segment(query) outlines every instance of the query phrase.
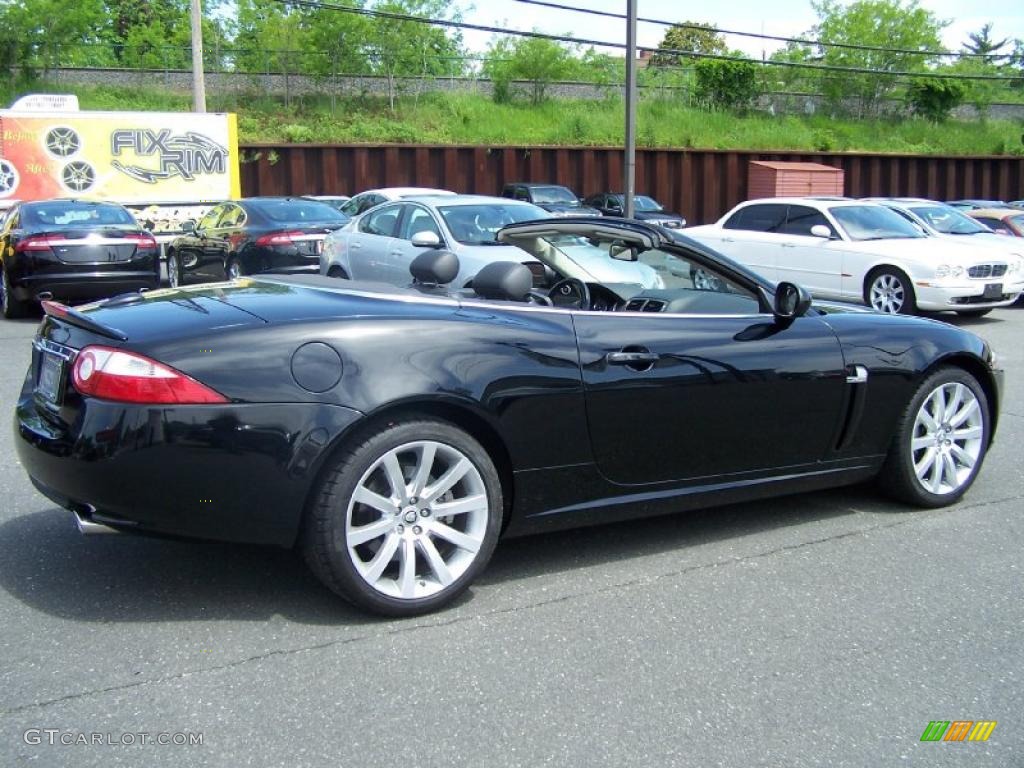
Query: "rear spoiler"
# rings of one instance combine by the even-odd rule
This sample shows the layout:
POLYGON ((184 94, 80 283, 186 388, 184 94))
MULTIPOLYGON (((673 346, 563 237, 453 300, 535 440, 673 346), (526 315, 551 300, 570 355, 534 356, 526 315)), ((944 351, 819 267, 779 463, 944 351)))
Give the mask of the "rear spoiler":
POLYGON ((95 321, 83 313, 56 301, 50 300, 45 300, 40 303, 46 315, 62 320, 78 327, 115 340, 124 341, 128 340, 128 335, 119 329, 104 325, 95 321))

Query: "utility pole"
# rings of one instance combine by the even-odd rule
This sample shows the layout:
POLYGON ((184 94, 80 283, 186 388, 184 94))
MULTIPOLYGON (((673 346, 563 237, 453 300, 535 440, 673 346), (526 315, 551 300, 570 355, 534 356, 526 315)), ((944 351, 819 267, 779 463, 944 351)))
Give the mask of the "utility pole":
POLYGON ((191 0, 191 29, 192 51, 193 81, 193 108, 195 112, 206 113, 206 99, 203 54, 202 29, 201 25, 202 17, 201 0, 191 0))
POLYGON ((637 0, 627 0, 627 37, 626 50, 625 139, 624 188, 624 216, 631 219, 634 215, 635 175, 636 109, 637 90, 636 83, 636 38, 637 16, 637 0))

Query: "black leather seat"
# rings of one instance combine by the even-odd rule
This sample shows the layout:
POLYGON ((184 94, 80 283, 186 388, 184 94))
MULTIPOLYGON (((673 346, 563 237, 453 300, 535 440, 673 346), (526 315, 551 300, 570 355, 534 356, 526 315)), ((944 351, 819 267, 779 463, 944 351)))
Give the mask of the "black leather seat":
POLYGON ((410 270, 413 280, 411 287, 423 293, 435 295, 449 295, 447 286, 457 275, 460 268, 458 258, 455 253, 442 249, 432 249, 421 252, 410 264, 410 270))
POLYGON ((472 280, 473 291, 477 297, 490 300, 527 302, 533 286, 533 275, 525 265, 517 262, 492 262, 481 269, 472 280))

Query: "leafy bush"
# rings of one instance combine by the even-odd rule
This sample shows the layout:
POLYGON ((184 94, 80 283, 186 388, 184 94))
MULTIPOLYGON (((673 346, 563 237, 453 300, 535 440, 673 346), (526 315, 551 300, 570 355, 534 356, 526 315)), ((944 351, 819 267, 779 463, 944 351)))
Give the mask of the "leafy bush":
POLYGON ((940 80, 932 78, 915 78, 907 89, 907 101, 912 107, 915 113, 933 122, 944 122, 948 117, 952 110, 963 103, 966 95, 966 89, 960 82, 952 80, 940 80))
POLYGON ((712 108, 743 109, 750 107, 759 94, 756 66, 748 62, 740 61, 706 59, 698 62, 695 66, 695 95, 698 101, 712 108))

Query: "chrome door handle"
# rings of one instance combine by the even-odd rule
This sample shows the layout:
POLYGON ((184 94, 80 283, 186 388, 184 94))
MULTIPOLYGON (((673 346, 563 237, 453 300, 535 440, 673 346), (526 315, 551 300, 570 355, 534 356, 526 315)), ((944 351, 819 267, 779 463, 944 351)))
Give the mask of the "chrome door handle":
POLYGON ((646 351, 631 351, 629 352, 622 351, 608 353, 605 358, 609 364, 622 365, 627 365, 648 364, 657 362, 661 356, 658 353, 646 351))

